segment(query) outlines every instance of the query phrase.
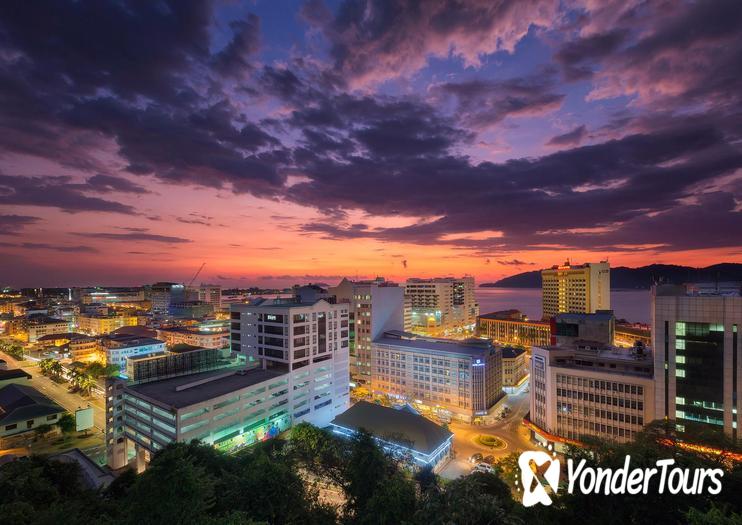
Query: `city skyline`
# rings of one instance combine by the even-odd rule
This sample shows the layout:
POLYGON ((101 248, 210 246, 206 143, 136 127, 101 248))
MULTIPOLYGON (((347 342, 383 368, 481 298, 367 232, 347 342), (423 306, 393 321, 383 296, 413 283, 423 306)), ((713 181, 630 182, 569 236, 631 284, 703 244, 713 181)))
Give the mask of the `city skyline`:
POLYGON ((661 2, 471 2, 454 10, 445 2, 310 2, 165 2, 136 5, 91 2, 2 4, 0 10, 0 247, 3 283, 16 286, 132 285, 164 280, 188 282, 204 261, 199 281, 235 286, 282 287, 304 281, 335 283, 342 278, 384 276, 391 279, 471 274, 481 283, 571 260, 578 263, 609 259, 612 267, 665 263, 698 266, 741 261, 739 235, 742 230, 742 163, 740 119, 742 12, 732 0, 672 5, 661 2))

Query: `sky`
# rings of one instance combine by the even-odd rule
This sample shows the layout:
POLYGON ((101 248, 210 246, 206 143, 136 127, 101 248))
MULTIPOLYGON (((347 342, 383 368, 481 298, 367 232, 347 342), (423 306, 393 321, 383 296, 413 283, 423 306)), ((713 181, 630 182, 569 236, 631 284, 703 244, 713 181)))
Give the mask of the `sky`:
POLYGON ((12 1, 0 2, 0 284, 22 286, 134 285, 161 280, 189 282, 203 262, 198 280, 230 286, 280 287, 301 282, 337 282, 342 276, 404 278, 470 274, 484 282, 561 263, 609 260, 612 266, 663 263, 697 266, 742 261, 742 14, 737 0, 695 2, 628 0, 503 0, 187 1, 12 1))

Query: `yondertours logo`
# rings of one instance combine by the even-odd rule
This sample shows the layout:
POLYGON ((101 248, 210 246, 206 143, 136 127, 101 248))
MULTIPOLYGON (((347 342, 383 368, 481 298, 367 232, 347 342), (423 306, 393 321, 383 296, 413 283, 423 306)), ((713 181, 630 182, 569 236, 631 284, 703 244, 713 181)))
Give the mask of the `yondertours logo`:
MULTIPOLYGON (((709 469, 701 468, 694 469, 674 467, 675 459, 658 459, 654 467, 641 467, 631 468, 631 456, 626 455, 623 467, 617 468, 591 467, 584 458, 577 463, 572 459, 567 459, 567 478, 566 491, 571 494, 577 491, 583 494, 621 495, 626 494, 634 495, 645 494, 652 492, 691 495, 707 493, 714 496, 721 492, 724 471, 720 468, 709 469)), ((560 488, 561 464, 549 447, 551 454, 543 451, 525 451, 520 456, 518 462, 523 493, 522 502, 524 506, 529 507, 537 504, 548 505, 552 504, 552 498, 547 489, 548 485, 553 495, 557 494, 560 488), (540 477, 546 482, 545 486, 540 477)))

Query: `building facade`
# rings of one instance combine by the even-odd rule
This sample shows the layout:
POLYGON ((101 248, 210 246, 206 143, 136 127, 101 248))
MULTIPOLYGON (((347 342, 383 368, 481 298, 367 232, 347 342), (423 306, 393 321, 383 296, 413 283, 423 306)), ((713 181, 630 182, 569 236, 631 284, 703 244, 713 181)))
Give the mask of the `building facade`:
POLYGON ((79 330, 84 333, 90 335, 103 335, 108 334, 124 326, 136 326, 140 323, 138 316, 122 315, 90 315, 86 314, 79 316, 77 321, 79 330))
POLYGON ((465 276, 461 278, 448 277, 444 278, 424 279, 412 278, 402 285, 410 302, 411 324, 413 328, 424 329, 440 328, 445 329, 474 325, 479 314, 479 307, 474 293, 475 285, 474 277, 465 276))
POLYGON ((229 338, 229 332, 226 330, 222 331, 202 330, 197 327, 173 327, 171 328, 161 328, 157 330, 158 338, 164 341, 168 347, 174 346, 180 344, 186 344, 199 347, 208 348, 228 348, 230 343, 229 338))
POLYGON ((739 330, 742 323, 742 298, 738 292, 718 292, 714 286, 694 285, 684 286, 660 285, 652 289, 652 336, 655 347, 656 401, 658 417, 674 420, 678 431, 685 432, 695 426, 720 431, 735 440, 740 440, 740 414, 742 410, 742 357, 740 350, 739 330))
POLYGON ((266 368, 287 374, 291 399, 289 414, 293 422, 308 421, 318 426, 326 426, 339 413, 345 410, 349 403, 349 307, 348 303, 332 304, 323 299, 312 302, 297 302, 290 300, 275 299, 271 300, 259 300, 251 304, 231 304, 231 350, 249 362, 262 362, 266 368))
POLYGON ((547 322, 530 320, 518 310, 507 310, 480 315, 477 319, 477 327, 476 332, 479 337, 484 337, 500 344, 509 345, 517 345, 527 347, 539 345, 540 346, 549 345, 551 341, 551 325, 547 322))
POLYGON ((594 313, 598 310, 610 310, 610 267, 608 262, 604 261, 597 263, 587 263, 580 265, 572 265, 567 262, 563 265, 542 270, 542 298, 543 318, 548 319, 560 313, 594 313))
POLYGON ((121 371, 126 370, 127 359, 133 357, 147 355, 165 351, 165 343, 161 340, 145 337, 121 335, 102 338, 101 343, 107 365, 117 365, 121 371))
POLYGON ((523 348, 502 347, 503 379, 503 388, 510 388, 519 386, 528 375, 529 371, 528 366, 528 358, 526 352, 523 348))
POLYGON ((67 320, 60 319, 49 317, 45 315, 33 315, 26 321, 26 330, 29 343, 34 343, 44 336, 65 333, 71 332, 71 323, 67 320))
POLYGON ((577 313, 559 313, 551 319, 552 343, 558 346, 573 346, 576 342, 581 340, 595 342, 610 346, 614 344, 615 336, 615 318, 612 311, 599 311, 593 314, 577 313))
POLYGON ((228 450, 275 436, 290 426, 288 375, 264 369, 243 370, 222 369, 208 372, 178 376, 162 380, 133 384, 120 379, 107 381, 107 417, 106 434, 108 465, 114 469, 123 468, 134 457, 140 472, 153 454, 173 442, 188 442, 194 439, 228 450))
POLYGON ((403 330, 405 318, 405 302, 404 289, 396 284, 387 283, 382 280, 353 282, 344 278, 337 286, 328 289, 328 294, 334 296, 337 303, 347 303, 349 307, 349 337, 350 375, 353 386, 371 384, 371 366, 372 340, 389 330, 403 330))
POLYGON ((577 344, 574 348, 550 347, 536 347, 532 349, 530 376, 530 421, 533 438, 543 443, 557 444, 572 441, 579 441, 586 436, 620 442, 630 441, 647 424, 655 419, 653 367, 651 352, 644 346, 631 349, 577 344))
POLYGON ((201 284, 198 289, 198 300, 212 305, 214 311, 220 310, 222 307, 222 302, 221 297, 222 293, 222 289, 220 285, 205 284, 201 284))
POLYGON ((387 332, 374 341, 372 347, 372 376, 371 387, 374 393, 387 395, 396 399, 412 403, 420 409, 430 411, 445 419, 454 418, 467 421, 486 414, 504 394, 502 390, 502 350, 485 340, 474 340, 460 341, 425 338, 402 332, 387 332))

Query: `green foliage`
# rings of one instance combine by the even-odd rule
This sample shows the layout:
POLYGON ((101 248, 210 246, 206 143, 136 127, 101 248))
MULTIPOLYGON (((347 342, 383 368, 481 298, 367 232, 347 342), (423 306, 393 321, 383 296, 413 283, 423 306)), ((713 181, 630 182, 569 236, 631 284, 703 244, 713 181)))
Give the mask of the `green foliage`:
POLYGON ((74 432, 76 428, 76 422, 74 416, 68 413, 66 413, 60 417, 56 424, 64 434, 66 434, 74 432))
MULTIPOLYGON (((586 523, 617 524, 648 523, 689 523, 693 525, 742 525, 740 498, 742 491, 742 465, 731 468, 726 464, 721 495, 678 496, 667 493, 636 496, 603 496, 559 493, 551 507, 535 506, 527 509, 514 500, 506 480, 517 473, 517 454, 508 455, 496 464, 497 474, 475 473, 443 484, 430 468, 413 471, 403 468, 404 460, 380 450, 372 436, 362 431, 349 441, 307 424, 295 426, 289 442, 277 438, 231 456, 198 442, 172 444, 155 455, 147 470, 139 476, 132 469, 124 472, 105 490, 97 493, 84 488, 77 465, 33 457, 0 465, 0 523, 57 525, 61 523, 144 525, 164 523, 219 525, 290 524, 337 525, 405 524, 410 525, 497 524, 516 525, 530 523, 561 524, 586 523), (319 486, 338 496, 332 506, 319 500, 319 486)), ((653 465, 657 459, 673 457, 680 467, 719 466, 718 458, 691 455, 678 448, 662 446, 648 436, 641 436, 634 444, 621 445, 592 442, 588 449, 569 449, 568 458, 588 458, 593 466, 621 467, 626 454, 631 454, 633 466, 653 465)))
POLYGON ((5 341, 0 341, 0 350, 1 350, 11 357, 17 360, 24 360, 24 355, 23 346, 13 341, 3 340, 5 341))

